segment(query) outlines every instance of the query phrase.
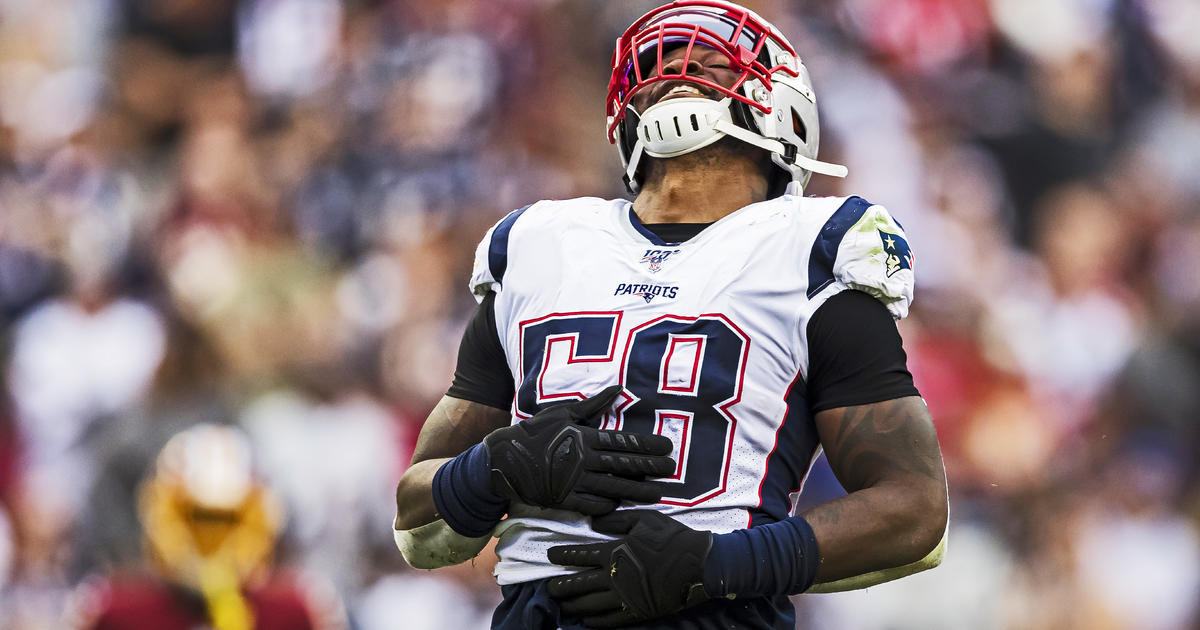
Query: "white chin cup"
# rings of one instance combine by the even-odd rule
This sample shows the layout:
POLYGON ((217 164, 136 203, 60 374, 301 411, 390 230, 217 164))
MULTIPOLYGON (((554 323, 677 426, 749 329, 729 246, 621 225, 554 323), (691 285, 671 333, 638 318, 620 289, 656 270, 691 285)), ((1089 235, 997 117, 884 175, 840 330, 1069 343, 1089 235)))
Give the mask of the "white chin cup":
POLYGON ((722 120, 731 122, 730 98, 717 101, 702 97, 678 97, 656 103, 650 107, 641 115, 638 126, 638 138, 643 144, 646 153, 652 157, 665 158, 676 157, 707 146, 722 138, 725 134, 716 129, 716 124, 722 120))
POLYGON ((637 139, 631 151, 626 170, 627 179, 632 182, 643 154, 658 158, 676 157, 707 146, 719 140, 727 134, 717 130, 718 123, 725 122, 732 125, 729 97, 718 101, 701 97, 678 97, 659 102, 649 107, 640 115, 637 130, 637 139))

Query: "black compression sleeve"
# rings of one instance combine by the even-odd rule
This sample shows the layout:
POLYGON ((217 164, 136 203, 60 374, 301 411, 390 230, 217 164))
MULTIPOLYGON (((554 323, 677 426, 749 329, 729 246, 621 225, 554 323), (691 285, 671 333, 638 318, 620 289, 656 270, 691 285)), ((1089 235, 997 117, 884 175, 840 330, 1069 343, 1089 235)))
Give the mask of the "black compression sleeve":
POLYGON ((814 412, 841 407, 866 404, 908 396, 919 395, 906 364, 906 356, 895 322, 883 304, 874 298, 860 291, 846 290, 832 297, 819 307, 810 320, 807 328, 809 344, 809 371, 807 383, 808 398, 814 412))
POLYGON ((494 306, 495 292, 488 292, 469 322, 460 345, 457 364, 453 381, 447 393, 451 397, 471 401, 506 411, 510 409, 515 391, 512 378, 503 349, 500 344, 495 318, 494 306))

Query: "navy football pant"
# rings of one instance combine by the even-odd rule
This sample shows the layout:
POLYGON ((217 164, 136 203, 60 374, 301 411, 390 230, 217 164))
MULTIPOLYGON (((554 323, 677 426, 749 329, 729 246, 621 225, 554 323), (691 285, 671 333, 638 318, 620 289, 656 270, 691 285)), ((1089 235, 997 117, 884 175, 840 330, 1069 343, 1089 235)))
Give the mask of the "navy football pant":
MULTIPOLYGON (((677 615, 630 628, 640 630, 795 630, 795 608, 785 595, 773 598, 716 599, 688 609, 677 615)), ((493 615, 492 630, 586 630, 577 620, 560 618, 559 606, 546 592, 547 579, 500 587, 504 598, 493 615)))

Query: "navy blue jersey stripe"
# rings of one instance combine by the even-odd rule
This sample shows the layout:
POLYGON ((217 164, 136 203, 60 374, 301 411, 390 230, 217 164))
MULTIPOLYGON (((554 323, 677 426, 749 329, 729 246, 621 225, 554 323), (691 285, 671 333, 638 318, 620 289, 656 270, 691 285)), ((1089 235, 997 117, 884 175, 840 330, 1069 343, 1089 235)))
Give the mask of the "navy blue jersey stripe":
POLYGON ((668 243, 664 241, 656 234, 644 226, 636 215, 631 204, 629 211, 629 220, 633 227, 653 244, 661 246, 677 245, 679 243, 668 243))
POLYGON ((805 381, 798 376, 789 389, 786 397, 787 411, 780 427, 777 432, 775 447, 768 456, 764 478, 760 486, 758 507, 750 510, 750 527, 777 522, 789 516, 791 506, 789 498, 792 491, 799 490, 808 471, 819 440, 814 422, 805 393, 805 381))
POLYGON ((508 259, 508 241, 511 230, 516 221, 532 204, 511 212, 498 223, 492 234, 488 252, 488 264, 490 273, 495 281, 502 284, 502 279, 507 267, 508 259))
POLYGON ((839 247, 847 231, 858 222, 872 204, 856 195, 848 198, 826 222, 819 232, 810 252, 808 275, 810 279, 806 297, 811 298, 834 281, 833 270, 839 247))

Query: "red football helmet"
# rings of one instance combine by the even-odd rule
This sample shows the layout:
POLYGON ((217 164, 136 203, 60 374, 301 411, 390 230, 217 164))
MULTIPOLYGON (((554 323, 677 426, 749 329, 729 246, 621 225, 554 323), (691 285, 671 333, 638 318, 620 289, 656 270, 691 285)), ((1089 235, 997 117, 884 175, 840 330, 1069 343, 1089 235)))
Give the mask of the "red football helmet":
POLYGON ((819 133, 816 104, 808 73, 791 44, 774 26, 747 8, 719 0, 678 0, 648 12, 632 24, 617 41, 612 64, 607 107, 609 140, 617 145, 624 168, 626 185, 635 194, 642 184, 638 166, 643 153, 666 159, 702 148, 728 135, 771 152, 773 160, 801 190, 814 172, 842 177, 847 173, 843 166, 816 161, 819 133), (697 44, 721 52, 740 75, 729 88, 687 73, 688 60, 697 44), (719 95, 720 100, 700 97, 675 98, 652 104, 639 114, 631 104, 634 95, 648 86, 663 81, 696 83, 706 93, 719 95), (687 46, 679 72, 655 73, 668 49, 687 46))

